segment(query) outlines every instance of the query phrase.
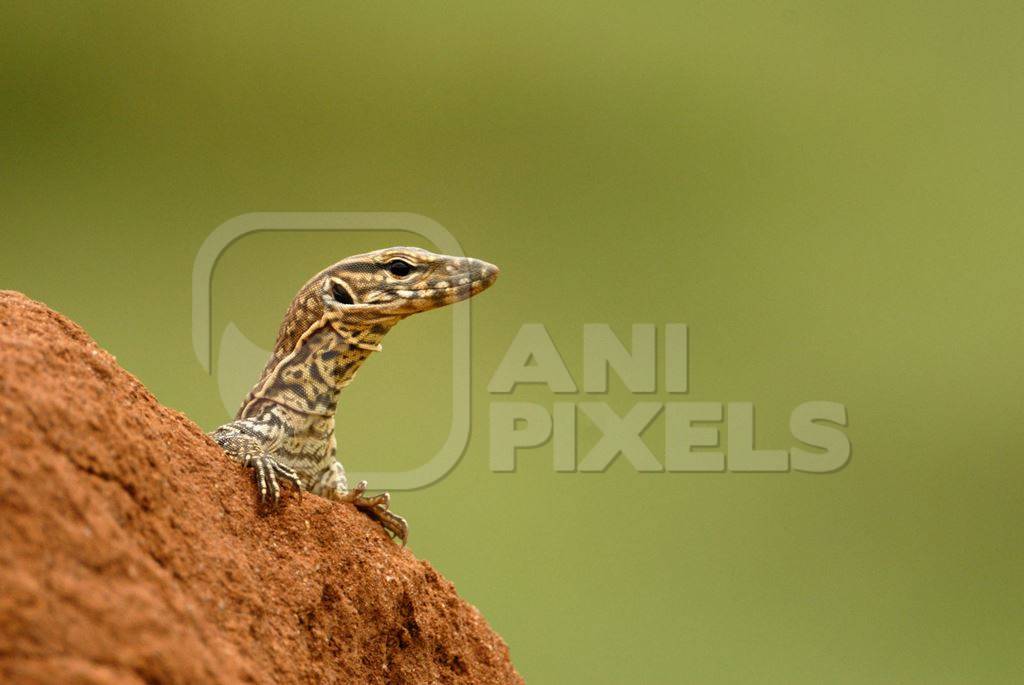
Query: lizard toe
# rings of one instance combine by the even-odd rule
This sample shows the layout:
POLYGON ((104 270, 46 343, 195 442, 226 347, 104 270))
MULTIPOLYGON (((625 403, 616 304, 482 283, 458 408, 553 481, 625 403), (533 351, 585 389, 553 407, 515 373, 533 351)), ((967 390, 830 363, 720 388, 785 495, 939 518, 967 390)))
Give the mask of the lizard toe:
POLYGON ((301 493, 304 489, 301 478, 296 471, 289 467, 280 463, 268 455, 258 455, 251 458, 247 465, 253 470, 257 488, 257 495, 261 504, 275 506, 280 502, 281 488, 279 477, 289 482, 301 493))
POLYGON ((380 524, 392 539, 400 539, 404 547, 407 542, 408 536, 408 524, 404 518, 390 511, 385 506, 379 505, 359 509, 375 520, 380 524))
POLYGON ((273 470, 281 477, 293 485, 300 494, 305 490, 301 478, 295 470, 274 460, 273 462, 273 470))

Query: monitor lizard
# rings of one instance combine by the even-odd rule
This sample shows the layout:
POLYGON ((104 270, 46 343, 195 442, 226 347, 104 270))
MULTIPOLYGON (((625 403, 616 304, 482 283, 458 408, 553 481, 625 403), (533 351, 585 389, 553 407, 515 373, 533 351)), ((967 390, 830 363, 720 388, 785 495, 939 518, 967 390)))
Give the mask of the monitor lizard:
POLYGON ((303 490, 334 500, 350 503, 379 522, 388 533, 406 543, 408 535, 407 521, 390 510, 390 493, 367 496, 365 480, 349 489, 343 465, 336 459, 335 416, 339 394, 352 380, 361 364, 374 352, 381 350, 380 340, 396 323, 415 313, 435 309, 474 296, 490 286, 498 278, 498 267, 477 259, 441 255, 413 247, 394 247, 345 258, 311 277, 294 298, 279 329, 274 351, 260 378, 244 400, 233 421, 217 428, 210 435, 232 459, 253 470, 260 503, 277 504, 280 494, 279 478, 303 490))

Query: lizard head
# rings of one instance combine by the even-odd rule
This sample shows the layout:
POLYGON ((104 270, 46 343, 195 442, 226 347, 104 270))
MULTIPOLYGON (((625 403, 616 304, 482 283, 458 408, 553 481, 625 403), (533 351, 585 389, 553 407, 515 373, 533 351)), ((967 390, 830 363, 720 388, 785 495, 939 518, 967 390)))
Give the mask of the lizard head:
MULTIPOLYGON (((279 329, 273 353, 256 388, 243 405, 243 412, 255 397, 268 397, 268 379, 274 379, 285 361, 296 357, 307 340, 329 327, 336 334, 328 340, 315 337, 311 347, 343 343, 368 353, 380 350, 380 339, 399 321, 413 314, 448 305, 474 296, 493 284, 500 272, 494 265, 472 258, 440 255, 415 247, 393 247, 346 258, 326 268, 308 280, 294 297, 279 329)), ((361 360, 346 360, 339 368, 347 375, 348 382, 361 360)))
POLYGON ((326 268, 307 281, 294 298, 279 329, 273 357, 268 366, 269 370, 283 357, 293 352, 307 334, 319 324, 328 323, 342 339, 369 350, 379 349, 379 339, 399 321, 413 314, 451 304, 478 294, 495 282, 499 268, 480 260, 436 254, 415 247, 393 247, 346 258, 326 268))
POLYGON ((389 326, 410 315, 448 305, 476 295, 494 283, 500 270, 495 266, 477 259, 436 254, 423 249, 412 247, 394 247, 345 258, 321 273, 321 297, 327 314, 349 329, 383 324, 389 326))

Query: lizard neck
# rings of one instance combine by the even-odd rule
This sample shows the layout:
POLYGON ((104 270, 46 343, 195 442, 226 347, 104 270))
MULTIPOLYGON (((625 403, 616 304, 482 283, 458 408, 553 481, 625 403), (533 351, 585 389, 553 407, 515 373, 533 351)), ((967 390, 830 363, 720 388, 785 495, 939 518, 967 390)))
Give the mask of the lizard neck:
POLYGON ((383 327, 363 329, 342 328, 335 324, 327 327, 323 333, 314 337, 318 339, 312 341, 315 350, 311 355, 309 366, 311 383, 316 389, 316 413, 333 416, 337 409, 339 393, 352 382, 358 370, 370 355, 381 350, 380 341, 389 329, 383 327))
POLYGON ((246 416, 261 404, 260 400, 283 406, 300 414, 333 417, 337 409, 339 394, 354 378, 361 365, 373 352, 381 349, 380 341, 392 326, 377 322, 364 326, 349 325, 342 321, 322 319, 304 333, 295 347, 290 350, 276 349, 260 382, 247 399, 239 413, 239 418, 246 416))

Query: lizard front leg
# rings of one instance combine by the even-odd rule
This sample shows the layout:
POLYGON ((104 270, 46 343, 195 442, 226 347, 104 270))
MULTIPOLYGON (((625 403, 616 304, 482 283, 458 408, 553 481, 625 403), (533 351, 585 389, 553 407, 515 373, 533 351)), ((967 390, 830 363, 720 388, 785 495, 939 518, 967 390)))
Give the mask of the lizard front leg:
POLYGON ((404 547, 408 538, 408 524, 404 518, 390 511, 390 494, 386 492, 375 496, 364 495, 367 485, 367 481, 360 481, 349 491, 344 468, 340 462, 334 461, 314 479, 312 492, 335 501, 350 502, 360 510, 378 522, 391 535, 401 540, 404 547))
POLYGON ((245 467, 253 469, 260 501, 276 504, 280 496, 279 476, 291 483, 301 492, 303 488, 300 476, 290 467, 273 458, 273 448, 280 440, 280 429, 268 423, 262 423, 253 419, 244 419, 225 424, 209 435, 219 444, 230 457, 245 467))

